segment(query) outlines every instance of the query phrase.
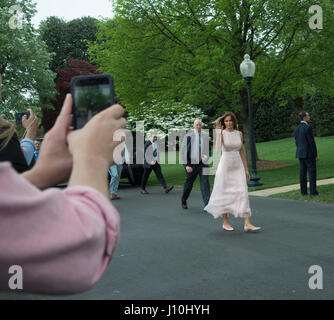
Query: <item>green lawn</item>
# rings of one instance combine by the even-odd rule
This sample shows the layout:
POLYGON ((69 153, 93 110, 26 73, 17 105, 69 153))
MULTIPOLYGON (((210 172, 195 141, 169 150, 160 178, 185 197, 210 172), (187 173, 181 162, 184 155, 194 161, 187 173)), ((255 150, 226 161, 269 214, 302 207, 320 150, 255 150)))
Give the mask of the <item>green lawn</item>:
MULTIPOLYGON (((259 170, 258 173, 263 183, 263 186, 251 189, 252 191, 299 183, 299 161, 295 157, 296 148, 295 146, 294 138, 285 139, 261 143, 257 143, 257 151, 260 159, 290 163, 290 166, 275 169, 259 170)), ((334 177, 334 136, 329 137, 315 138, 317 146, 319 158, 320 159, 317 163, 317 179, 322 179, 334 177)), ((162 171, 168 185, 173 185, 177 187, 183 187, 185 179, 185 174, 184 167, 179 164, 168 164, 166 160, 166 164, 162 164, 162 171)), ((149 185, 160 185, 153 172, 149 180, 149 185)), ((199 179, 198 177, 193 187, 199 190, 199 179)), ((214 176, 210 176, 210 183, 212 187, 214 176)), ((178 160, 178 152, 176 155, 178 160)))
MULTIPOLYGON (((263 186, 252 189, 255 190, 259 190, 274 187, 299 183, 299 160, 295 158, 295 154, 296 150, 294 138, 289 138, 280 140, 262 143, 257 144, 258 153, 261 160, 268 160, 286 162, 291 164, 291 166, 274 169, 264 170, 258 171, 263 183, 263 186)), ((334 136, 329 137, 315 138, 318 152, 319 160, 317 163, 317 179, 322 179, 334 177, 334 168, 333 170, 334 162, 334 136)))
POLYGON ((271 196, 271 197, 278 198, 290 199, 308 201, 318 202, 322 202, 334 204, 334 184, 330 184, 328 185, 318 186, 317 189, 319 193, 319 196, 313 197, 309 195, 305 196, 300 195, 300 190, 293 191, 285 193, 277 194, 271 196))

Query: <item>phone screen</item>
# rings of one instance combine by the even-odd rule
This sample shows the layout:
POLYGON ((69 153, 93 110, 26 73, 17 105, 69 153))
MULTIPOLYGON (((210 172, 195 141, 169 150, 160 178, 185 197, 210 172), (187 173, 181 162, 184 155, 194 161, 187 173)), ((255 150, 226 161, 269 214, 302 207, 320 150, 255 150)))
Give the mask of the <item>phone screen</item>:
POLYGON ((98 76, 100 77, 92 76, 93 77, 88 76, 81 79, 74 80, 73 86, 74 84, 73 96, 75 104, 75 127, 78 129, 82 128, 92 117, 101 111, 111 106, 114 102, 113 82, 111 76, 98 76))
POLYGON ((16 124, 18 125, 22 125, 22 118, 25 114, 26 115, 28 120, 30 116, 30 112, 19 112, 21 113, 16 113, 15 118, 16 116, 16 124))

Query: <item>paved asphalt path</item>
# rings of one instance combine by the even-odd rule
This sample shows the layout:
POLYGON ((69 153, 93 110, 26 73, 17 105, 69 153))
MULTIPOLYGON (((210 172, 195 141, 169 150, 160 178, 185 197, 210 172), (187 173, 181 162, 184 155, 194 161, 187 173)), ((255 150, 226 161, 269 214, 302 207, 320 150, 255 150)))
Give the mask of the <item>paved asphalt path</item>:
POLYGON ((91 291, 82 294, 64 297, 55 297, 25 294, 25 295, 0 293, 0 299, 126 299, 188 300, 207 299, 211 300, 232 299, 334 299, 334 206, 299 201, 254 197, 250 197, 253 224, 263 226, 263 232, 256 234, 247 234, 243 232, 243 220, 231 217, 230 221, 235 230, 232 234, 221 230, 221 219, 216 220, 202 210, 203 206, 200 192, 193 191, 188 201, 189 210, 182 209, 180 204, 181 190, 174 190, 166 195, 160 187, 147 187, 150 194, 146 196, 139 194, 139 189, 121 184, 119 194, 122 199, 113 202, 122 216, 122 222, 120 242, 112 263, 99 282, 91 291), (311 290, 308 285, 309 279, 312 275, 307 272, 312 265, 321 265, 323 272, 323 290, 311 290))

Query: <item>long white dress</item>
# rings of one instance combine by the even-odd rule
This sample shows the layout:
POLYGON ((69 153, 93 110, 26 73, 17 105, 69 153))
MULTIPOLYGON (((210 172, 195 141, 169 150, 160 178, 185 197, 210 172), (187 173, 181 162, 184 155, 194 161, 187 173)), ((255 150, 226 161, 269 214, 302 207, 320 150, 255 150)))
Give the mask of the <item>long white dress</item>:
POLYGON ((249 205, 247 181, 243 163, 239 151, 242 147, 242 143, 239 131, 235 130, 231 133, 223 129, 223 136, 222 155, 216 172, 213 189, 208 205, 203 209, 211 214, 216 218, 221 217, 223 213, 228 213, 232 214, 236 217, 248 217, 252 214, 249 205))

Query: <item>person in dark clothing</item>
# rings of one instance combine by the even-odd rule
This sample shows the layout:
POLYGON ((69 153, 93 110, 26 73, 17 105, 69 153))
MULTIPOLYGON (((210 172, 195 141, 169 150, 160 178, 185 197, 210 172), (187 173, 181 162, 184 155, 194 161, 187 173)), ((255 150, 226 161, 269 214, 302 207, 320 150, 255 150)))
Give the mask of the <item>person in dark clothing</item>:
POLYGON ((26 127, 26 138, 20 142, 17 135, 14 124, 11 123, 1 118, 0 119, 0 162, 9 161, 17 172, 21 173, 26 171, 32 168, 35 163, 34 154, 35 148, 33 140, 36 136, 38 120, 34 115, 31 109, 29 109, 31 116, 28 120, 25 115, 22 122, 25 129, 26 127))
MULTIPOLYGON (((16 133, 14 132, 7 143, 3 143, 4 147, 0 152, 0 162, 9 161, 17 172, 21 173, 26 171, 30 169, 28 165, 24 156, 23 150, 22 150, 16 133)), ((1 127, 0 130, 0 136, 5 136, 6 132, 10 130, 5 128, 7 127, 1 127)), ((0 143, 1 143, 5 142, 5 138, 3 138, 0 143)), ((1 119, 0 123, 2 123, 1 119)))
POLYGON ((296 158, 298 158, 300 163, 300 190, 302 195, 307 195, 307 170, 309 175, 310 189, 310 195, 315 196, 319 194, 316 189, 316 163, 319 159, 318 157, 317 150, 311 127, 309 126, 310 116, 306 111, 302 111, 299 115, 301 122, 296 128, 294 132, 295 140, 297 149, 296 150, 296 158))
MULTIPOLYGON (((16 133, 15 125, 7 121, 0 117, 0 162, 9 161, 17 172, 21 173, 26 171, 32 168, 35 163, 34 156, 35 147, 33 141, 36 136, 38 124, 38 119, 33 113, 32 109, 28 109, 30 115, 29 119, 25 114, 22 118, 22 126, 26 129, 25 134, 25 138, 20 142, 16 133)), ((2 78, 0 73, 0 103, 1 101, 2 78)))
POLYGON ((157 177, 157 178, 163 187, 165 191, 165 193, 169 193, 175 186, 167 186, 166 182, 163 176, 161 171, 161 167, 159 163, 159 151, 156 144, 157 139, 157 135, 153 134, 150 140, 145 143, 144 148, 144 170, 142 178, 141 187, 141 191, 140 189, 141 194, 149 194, 146 190, 146 185, 149 177, 153 169, 157 177))

